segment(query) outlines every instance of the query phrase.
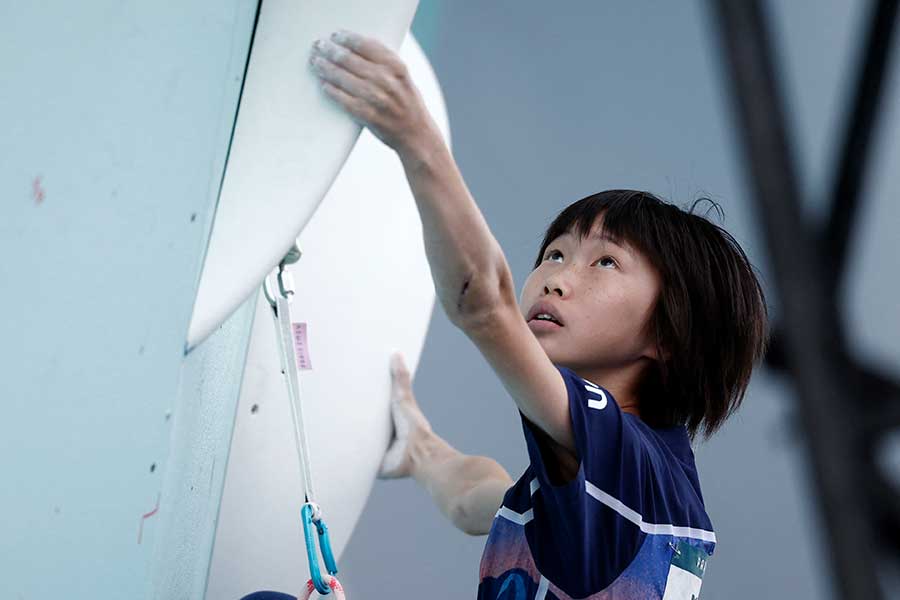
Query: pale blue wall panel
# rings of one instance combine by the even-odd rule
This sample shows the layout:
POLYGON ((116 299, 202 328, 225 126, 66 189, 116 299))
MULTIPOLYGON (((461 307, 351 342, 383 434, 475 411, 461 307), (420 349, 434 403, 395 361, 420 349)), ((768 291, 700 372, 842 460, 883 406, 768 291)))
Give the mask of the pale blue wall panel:
MULTIPOLYGON (((0 598, 141 598, 148 594, 152 551, 166 517, 164 506, 147 519, 138 544, 142 515, 155 509, 162 490, 173 427, 182 403, 196 400, 179 388, 184 342, 233 122, 257 4, 249 0, 154 3, 93 0, 89 2, 4 3, 0 8, 0 225, 0 399, 0 470, 5 480, 0 492, 0 598)), ((174 495, 187 493, 173 485, 174 495)))

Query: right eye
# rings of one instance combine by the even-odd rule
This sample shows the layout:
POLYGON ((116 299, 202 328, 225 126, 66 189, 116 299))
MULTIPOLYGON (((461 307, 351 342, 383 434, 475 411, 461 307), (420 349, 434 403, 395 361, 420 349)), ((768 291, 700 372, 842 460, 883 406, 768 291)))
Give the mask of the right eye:
POLYGON ((561 258, 562 254, 557 250, 556 249, 549 251, 545 256, 544 260, 548 259, 552 256, 556 254, 558 254, 561 258))

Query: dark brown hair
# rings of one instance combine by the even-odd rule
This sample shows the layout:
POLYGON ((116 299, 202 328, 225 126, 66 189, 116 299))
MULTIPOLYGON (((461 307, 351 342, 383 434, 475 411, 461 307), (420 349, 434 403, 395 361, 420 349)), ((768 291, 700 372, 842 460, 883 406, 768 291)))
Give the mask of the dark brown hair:
POLYGON ((590 233, 596 218, 602 214, 605 233, 615 240, 624 241, 642 253, 659 271, 663 284, 648 326, 655 334, 660 357, 666 349, 670 356, 644 372, 639 387, 638 402, 641 419, 651 427, 660 428, 685 425, 692 441, 701 428, 707 440, 741 404, 754 366, 763 358, 769 339, 768 314, 763 290, 751 264, 736 240, 726 231, 693 211, 699 201, 707 200, 722 214, 721 206, 708 198, 698 198, 688 211, 665 202, 648 192, 629 190, 607 190, 581 199, 562 210, 548 228, 534 265, 537 269, 548 245, 565 232, 577 233, 583 241, 590 233))

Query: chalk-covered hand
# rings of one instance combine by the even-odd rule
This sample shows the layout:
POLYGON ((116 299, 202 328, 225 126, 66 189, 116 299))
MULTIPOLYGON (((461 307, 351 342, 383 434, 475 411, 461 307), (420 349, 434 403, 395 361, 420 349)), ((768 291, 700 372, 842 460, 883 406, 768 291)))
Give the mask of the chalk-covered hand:
POLYGON ((432 430, 428 421, 418 406, 412 391, 410 374, 400 353, 394 353, 391 358, 391 376, 392 380, 391 401, 391 409, 394 428, 394 436, 381 464, 378 477, 384 479, 407 477, 412 475, 412 463, 410 455, 410 446, 415 444, 423 438, 432 434, 432 430))
POLYGON ((378 138, 401 154, 414 152, 433 140, 438 130, 427 109, 418 90, 411 80, 407 67, 397 54, 377 40, 351 31, 339 30, 326 39, 315 40, 309 61, 310 67, 321 80, 322 89, 351 115, 354 120, 370 129, 378 138))

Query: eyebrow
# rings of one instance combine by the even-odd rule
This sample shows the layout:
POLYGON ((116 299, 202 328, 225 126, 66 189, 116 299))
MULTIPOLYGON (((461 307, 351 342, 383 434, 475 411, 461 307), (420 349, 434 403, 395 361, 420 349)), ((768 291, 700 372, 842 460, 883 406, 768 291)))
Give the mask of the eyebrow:
MULTIPOLYGON (((619 248, 626 253, 633 259, 636 259, 634 252, 629 248, 623 245, 618 241, 607 233, 606 232, 600 233, 595 232, 589 236, 589 239, 608 242, 613 245, 619 248)), ((564 237, 575 237, 570 232, 566 232, 557 237, 558 239, 564 237)))

